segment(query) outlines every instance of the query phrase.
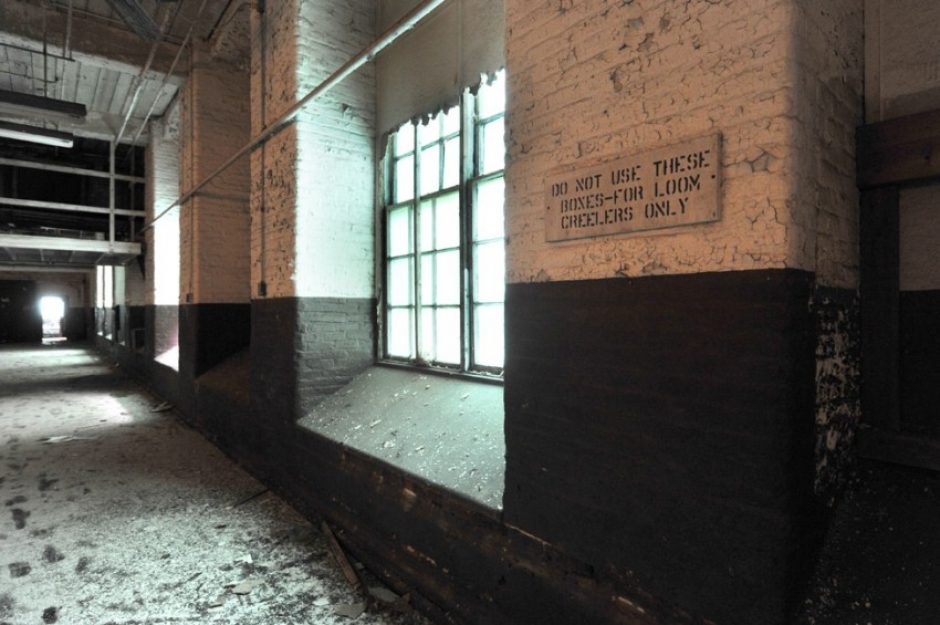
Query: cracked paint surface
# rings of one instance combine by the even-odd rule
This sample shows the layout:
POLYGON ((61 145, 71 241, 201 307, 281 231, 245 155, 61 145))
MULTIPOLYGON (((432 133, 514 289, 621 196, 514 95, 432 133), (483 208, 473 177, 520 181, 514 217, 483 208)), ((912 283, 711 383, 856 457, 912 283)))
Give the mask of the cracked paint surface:
POLYGON ((509 119, 507 182, 507 279, 509 283, 777 268, 821 269, 825 285, 854 287, 857 195, 854 189, 854 155, 852 133, 860 114, 860 47, 850 37, 861 24, 861 13, 842 1, 823 12, 801 2, 715 0, 707 2, 608 2, 564 3, 507 1, 507 48, 509 119), (560 166, 601 162, 717 132, 722 133, 722 220, 717 223, 564 243, 545 243, 543 179, 560 166), (853 43, 832 61, 817 50, 834 36, 853 43))
POLYGON ((816 474, 815 491, 820 500, 831 507, 844 487, 855 458, 854 439, 861 416, 860 397, 860 358, 858 301, 854 294, 821 289, 816 292, 813 308, 816 316, 817 332, 816 365, 816 474))

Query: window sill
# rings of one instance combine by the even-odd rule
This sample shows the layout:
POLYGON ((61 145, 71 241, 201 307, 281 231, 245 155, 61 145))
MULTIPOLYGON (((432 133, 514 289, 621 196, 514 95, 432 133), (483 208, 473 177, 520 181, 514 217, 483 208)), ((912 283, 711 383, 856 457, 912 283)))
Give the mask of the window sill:
POLYGON ((438 366, 420 365, 407 361, 385 360, 379 360, 375 366, 392 368, 405 371, 409 371, 415 374, 446 378, 447 379, 460 379, 485 384, 503 386, 503 375, 489 374, 484 372, 464 371, 438 366))
POLYGON ((445 373, 441 375, 405 366, 384 364, 372 367, 358 376, 344 388, 322 402, 300 421, 300 425, 332 440, 382 460, 407 472, 449 489, 493 509, 501 510, 504 485, 505 456, 503 394, 502 386, 489 379, 485 382, 462 375, 445 373))

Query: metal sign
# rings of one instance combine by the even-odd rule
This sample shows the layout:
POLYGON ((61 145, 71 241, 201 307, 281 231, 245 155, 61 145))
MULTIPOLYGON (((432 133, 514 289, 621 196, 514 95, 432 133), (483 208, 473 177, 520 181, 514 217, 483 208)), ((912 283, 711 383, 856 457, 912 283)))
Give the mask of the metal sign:
POLYGON ((546 177, 545 184, 546 218, 546 241, 558 241, 665 228, 716 221, 720 219, 720 135, 716 134, 605 163, 557 172, 546 177))

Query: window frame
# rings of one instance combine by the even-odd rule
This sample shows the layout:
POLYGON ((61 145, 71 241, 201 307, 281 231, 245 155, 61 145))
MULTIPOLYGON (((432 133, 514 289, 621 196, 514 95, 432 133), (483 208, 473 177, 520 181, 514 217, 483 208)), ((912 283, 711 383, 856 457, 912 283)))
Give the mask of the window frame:
MULTIPOLYGON (((506 119, 506 107, 486 117, 480 117, 481 100, 478 90, 464 89, 457 104, 460 126, 457 132, 447 133, 444 128, 446 107, 432 115, 429 123, 440 124, 437 139, 425 145, 421 145, 421 122, 407 122, 390 134, 378 171, 381 202, 379 217, 381 222, 379 239, 381 268, 379 337, 380 363, 452 375, 459 375, 501 382, 505 364, 499 367, 476 363, 477 345, 474 330, 478 306, 501 305, 505 316, 505 273, 503 277, 503 296, 501 302, 479 302, 475 296, 475 252, 478 245, 501 240, 505 251, 505 221, 501 238, 475 240, 473 228, 477 202, 477 189, 490 180, 505 179, 505 120, 503 135, 503 155, 501 168, 483 173, 484 153, 484 129, 489 123, 506 119), (424 309, 436 311, 442 308, 459 309, 459 363, 430 360, 422 357, 422 316, 424 309), (458 304, 422 303, 424 258, 455 249, 459 257, 459 283, 458 304), (424 207, 452 194, 457 194, 459 231, 458 247, 438 248, 435 231, 430 249, 422 249, 420 228, 424 207), (389 351, 389 314, 394 309, 411 310, 410 357, 391 355, 389 351), (410 298, 407 304, 391 304, 389 290, 390 268, 392 260, 410 259, 410 298), (391 256, 391 212, 403 208, 408 210, 409 244, 405 252, 391 256), (421 151, 438 146, 438 189, 422 195, 421 151), (412 192, 408 198, 396 202, 395 191, 398 160, 413 158, 411 173, 412 192), (446 143, 459 136, 458 177, 455 185, 445 187, 446 143), (399 130, 410 124, 412 131, 412 145, 409 151, 396 154, 396 143, 399 130)), ((431 210, 436 218, 436 203, 431 210)), ((502 339, 505 346, 505 324, 502 339)))

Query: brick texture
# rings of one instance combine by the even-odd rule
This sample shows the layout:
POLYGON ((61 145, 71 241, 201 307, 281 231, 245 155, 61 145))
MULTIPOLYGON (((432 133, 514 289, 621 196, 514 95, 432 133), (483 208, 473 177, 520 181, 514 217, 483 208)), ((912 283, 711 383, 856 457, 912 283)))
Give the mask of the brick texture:
MULTIPOLYGON (((243 158, 217 177, 180 208, 181 292, 192 295, 188 303, 246 303, 249 298, 249 166, 247 158, 243 158)), ((185 192, 212 172, 249 140, 248 73, 236 67, 214 60, 197 45, 194 53, 190 77, 181 93, 181 190, 185 192)))
MULTIPOLYGON (((154 223, 154 227, 146 231, 146 272, 145 303, 149 305, 177 305, 179 301, 179 208, 174 208, 154 223)), ((148 222, 177 200, 180 191, 179 169, 180 148, 179 144, 178 123, 174 125, 160 120, 150 122, 149 132, 150 137, 145 154, 146 162, 146 207, 148 222)))
MULTIPOLYGON (((518 282, 774 268, 816 269, 815 214, 807 209, 808 197, 822 194, 820 186, 835 179, 829 211, 837 216, 856 206, 846 177, 852 156, 842 147, 830 150, 858 116, 859 69, 860 19, 843 1, 821 15, 792 1, 762 0, 745 3, 723 0, 708 2, 527 2, 507 1, 507 47, 509 118, 507 185, 508 282, 518 282), (715 224, 560 244, 545 243, 543 185, 546 173, 562 165, 610 159, 714 132, 723 133, 723 219, 715 224), (807 67, 827 31, 849 48, 849 55, 817 60, 819 68, 807 67), (820 160, 828 166, 829 154, 815 155, 815 151, 836 152, 831 173, 809 172, 820 160), (818 103, 828 105, 828 114, 812 120, 799 117, 818 103), (799 73, 824 69, 820 85, 799 73), (819 126, 829 129, 832 143, 818 141, 819 126), (811 177, 813 186, 805 190, 800 177, 811 177), (822 93, 806 92, 805 80, 822 93)), ((824 267, 840 284, 853 281, 842 268, 851 265, 852 226, 838 219, 827 230, 841 246, 824 267)))
POLYGON ((855 180, 855 128, 862 123, 862 12, 859 2, 840 0, 822 4, 811 2, 797 2, 797 17, 794 40, 796 48, 794 56, 798 80, 792 121, 798 167, 793 180, 794 196, 790 209, 792 224, 787 241, 791 258, 798 259, 802 268, 814 270, 820 286, 854 289, 858 286, 858 193, 855 180))
MULTIPOLYGON (((374 151, 375 81, 371 66, 357 72, 298 116, 297 120, 252 155, 252 232, 251 236, 253 297, 259 297, 257 283, 265 281, 267 297, 341 297, 370 298, 373 292, 375 155, 374 151)), ((270 6, 264 16, 253 14, 252 87, 252 124, 256 133, 371 41, 374 29, 374 6, 370 2, 336 3, 291 1, 270 6), (263 29, 264 53, 260 44, 263 29)))

